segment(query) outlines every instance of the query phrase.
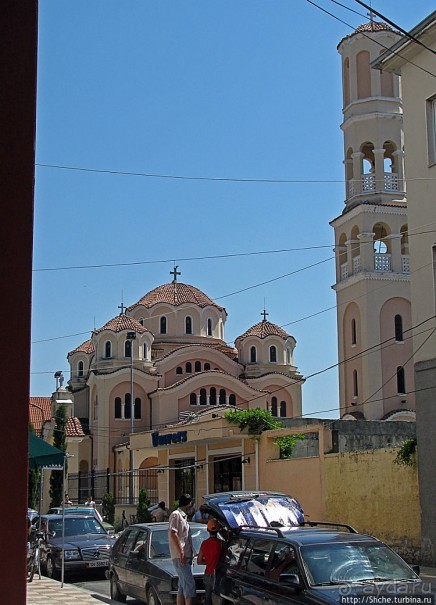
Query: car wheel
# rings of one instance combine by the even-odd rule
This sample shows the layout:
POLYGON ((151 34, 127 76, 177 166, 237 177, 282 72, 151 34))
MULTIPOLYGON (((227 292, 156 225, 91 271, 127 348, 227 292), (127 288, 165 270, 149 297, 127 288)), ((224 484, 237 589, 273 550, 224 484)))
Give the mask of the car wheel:
POLYGON ((112 600, 118 601, 123 603, 126 602, 126 595, 122 594, 120 590, 116 579, 114 575, 111 575, 110 580, 110 595, 112 600))
POLYGON ((160 605, 160 601, 157 595, 155 590, 151 587, 149 587, 147 591, 147 605, 160 605))
POLYGON ((50 556, 48 557, 47 558, 46 565, 46 569, 47 577, 51 578, 52 579, 58 579, 59 575, 59 573, 56 568, 55 565, 54 559, 50 556))

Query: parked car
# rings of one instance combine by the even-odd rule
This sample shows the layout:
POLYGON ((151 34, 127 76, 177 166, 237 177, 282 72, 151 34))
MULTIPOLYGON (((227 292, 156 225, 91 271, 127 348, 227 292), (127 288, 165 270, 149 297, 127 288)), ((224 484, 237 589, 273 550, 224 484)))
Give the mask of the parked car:
MULTIPOLYGON (((168 523, 146 523, 131 525, 125 529, 113 547, 106 576, 110 581, 110 589, 111 599, 124 602, 128 596, 141 600, 151 605, 175 605, 178 586, 178 578, 173 564, 170 557, 168 529, 168 523)), ((197 554, 203 540, 210 537, 204 524, 190 523, 194 549, 197 554)), ((197 594, 204 594, 203 576, 204 572, 204 566, 198 566, 194 558, 193 572, 197 589, 197 594)))
MULTIPOLYGON (((66 574, 76 572, 80 572, 98 569, 107 569, 110 553, 116 538, 108 534, 102 524, 92 515, 77 515, 69 514, 64 517, 64 570, 66 574)), ((62 525, 63 519, 62 515, 43 515, 37 523, 45 533, 45 538, 41 545, 41 566, 43 571, 48 577, 55 578, 60 576, 62 561, 62 525)))
MULTIPOLYGON (((96 508, 88 506, 73 506, 69 505, 64 507, 64 513, 67 514, 93 515, 101 522, 103 521, 102 517, 96 508)), ((58 507, 53 507, 48 510, 47 514, 57 514, 62 515, 62 510, 63 510, 62 506, 58 507)))
POLYGON ((28 508, 27 511, 27 518, 32 522, 35 517, 40 513, 34 509, 28 508))
POLYGON ((371 536, 359 534, 349 525, 308 522, 301 521, 301 508, 296 501, 282 494, 253 492, 234 492, 204 496, 209 510, 228 530, 227 546, 216 572, 216 582, 213 597, 213 605, 249 605, 268 602, 268 605, 323 604, 361 602, 376 602, 364 598, 368 596, 392 598, 392 595, 423 595, 426 587, 418 577, 419 568, 412 569, 392 550, 382 542, 371 536), (289 506, 289 511, 282 510, 289 506))

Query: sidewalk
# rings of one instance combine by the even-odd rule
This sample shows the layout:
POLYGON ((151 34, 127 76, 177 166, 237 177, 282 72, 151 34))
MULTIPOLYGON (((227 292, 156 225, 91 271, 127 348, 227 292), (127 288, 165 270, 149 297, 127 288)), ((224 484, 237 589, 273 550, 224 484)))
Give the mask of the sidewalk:
POLYGON ((105 603, 114 603, 114 601, 101 595, 93 594, 71 584, 65 584, 62 588, 60 582, 42 576, 40 580, 36 575, 32 582, 27 584, 27 605, 97 605, 102 602, 105 603))

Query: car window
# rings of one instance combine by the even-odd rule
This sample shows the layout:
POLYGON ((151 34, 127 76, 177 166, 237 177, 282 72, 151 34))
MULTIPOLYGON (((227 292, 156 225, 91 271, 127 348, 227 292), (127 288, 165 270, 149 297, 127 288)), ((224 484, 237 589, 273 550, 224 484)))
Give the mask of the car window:
POLYGON ((194 553, 199 553, 202 542, 210 537, 205 525, 200 527, 191 526, 191 533, 194 553))
POLYGON ((132 529, 132 530, 128 532, 125 539, 121 544, 119 548, 119 552, 123 554, 128 554, 130 551, 139 531, 139 529, 132 529))
POLYGON ((299 574, 299 570, 295 550, 290 544, 283 542, 278 542, 275 547, 273 554, 270 561, 270 566, 268 576, 271 580, 278 582, 281 574, 299 574))
POLYGON ((402 579, 417 579, 416 574, 405 564, 403 560, 385 545, 377 542, 365 542, 347 543, 302 546, 300 550, 307 569, 311 584, 320 584, 332 582, 344 582, 375 579, 397 580, 402 579))
POLYGON ((148 535, 146 531, 139 531, 136 536, 132 545, 130 552, 135 552, 139 553, 139 558, 145 558, 146 549, 147 543, 147 539, 148 535))
POLYGON ((239 537, 231 540, 226 550, 224 557, 224 564, 229 567, 238 567, 241 558, 245 551, 248 541, 249 540, 245 538, 239 537))
POLYGON ((270 553, 274 545, 274 542, 270 540, 260 539, 254 539, 247 547, 241 561, 241 568, 246 570, 248 572, 260 576, 265 576, 268 565, 270 553))
POLYGON ((150 558, 170 558, 169 541, 168 530, 161 530, 159 531, 153 531, 151 536, 150 549, 150 558))

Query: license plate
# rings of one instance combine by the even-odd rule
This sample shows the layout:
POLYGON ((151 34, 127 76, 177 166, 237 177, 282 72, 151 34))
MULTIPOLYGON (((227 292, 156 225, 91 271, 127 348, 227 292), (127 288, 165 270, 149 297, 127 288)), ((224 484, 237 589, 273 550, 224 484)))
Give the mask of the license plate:
POLYGON ((92 561, 87 563, 87 567, 91 568, 102 567, 107 567, 108 563, 107 561, 92 561))

